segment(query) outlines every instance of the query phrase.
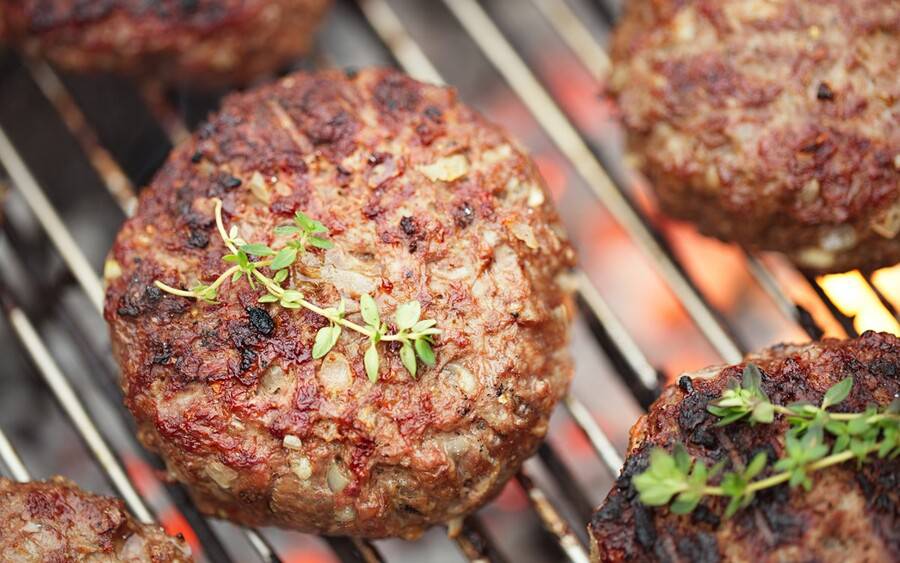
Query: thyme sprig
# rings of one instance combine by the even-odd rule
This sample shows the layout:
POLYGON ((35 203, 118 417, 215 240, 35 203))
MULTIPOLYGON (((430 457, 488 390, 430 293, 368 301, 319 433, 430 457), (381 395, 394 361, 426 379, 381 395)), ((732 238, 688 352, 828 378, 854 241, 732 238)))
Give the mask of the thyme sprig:
POLYGON ((222 200, 215 199, 215 219, 218 232, 229 252, 222 257, 223 262, 233 264, 208 285, 199 284, 188 290, 176 288, 157 280, 154 285, 168 293, 209 303, 216 303, 219 288, 229 279, 234 283, 245 277, 253 290, 260 286, 265 292, 257 299, 261 303, 274 303, 286 309, 307 309, 327 319, 330 324, 317 332, 312 350, 312 358, 317 359, 324 357, 337 343, 344 328, 361 334, 368 338, 369 345, 364 355, 364 364, 368 378, 373 382, 377 381, 381 362, 378 346, 380 342, 399 342, 399 359, 411 376, 416 377, 419 362, 433 367, 436 361, 432 345, 434 336, 441 333, 433 319, 421 319, 421 304, 417 301, 409 301, 398 306, 394 313, 395 332, 389 332, 389 327, 382 319, 376 302, 369 294, 363 294, 359 301, 359 309, 364 324, 359 324, 346 318, 346 304, 343 296, 337 306, 323 307, 308 301, 301 289, 284 286, 290 274, 290 268, 309 247, 324 249, 333 248, 334 243, 326 238, 328 230, 322 223, 298 211, 295 215, 292 224, 277 226, 274 231, 276 235, 288 238, 278 251, 262 243, 248 243, 240 237, 236 225, 226 230, 222 214, 222 200))
POLYGON ((785 437, 785 454, 772 465, 768 476, 758 479, 767 468, 768 458, 764 452, 757 453, 746 467, 723 473, 718 485, 710 483, 724 468, 725 459, 708 469, 703 460, 691 458, 682 444, 676 444, 673 453, 657 448, 651 451, 648 469, 634 477, 632 481, 643 503, 652 506, 671 504, 671 511, 678 514, 690 513, 706 495, 730 498, 724 516, 729 517, 750 504, 758 491, 784 483, 809 490, 812 485, 810 473, 854 459, 861 465, 873 454, 882 459, 900 457, 900 399, 896 399, 882 410, 870 405, 864 412, 837 413, 827 410, 846 399, 853 387, 853 377, 848 377, 828 389, 819 405, 802 402, 786 406, 773 404, 761 387, 761 372, 757 366, 749 363, 744 370, 741 384, 731 383, 718 399, 708 404, 708 411, 720 418, 719 426, 745 419, 751 424, 768 424, 773 422, 776 414, 784 415, 790 425, 785 437), (835 437, 830 447, 826 441, 826 434, 835 437))

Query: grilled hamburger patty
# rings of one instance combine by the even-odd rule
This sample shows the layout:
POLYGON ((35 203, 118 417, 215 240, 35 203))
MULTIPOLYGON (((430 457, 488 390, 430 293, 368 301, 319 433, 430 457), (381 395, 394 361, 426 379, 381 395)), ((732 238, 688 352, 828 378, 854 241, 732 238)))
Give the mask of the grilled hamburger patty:
POLYGON ((126 512, 123 501, 86 493, 65 478, 56 477, 44 482, 19 483, 0 477, 0 559, 6 563, 83 562, 137 562, 170 563, 191 561, 190 550, 182 539, 169 536, 158 526, 140 524, 126 512))
MULTIPOLYGON (((682 561, 686 562, 815 561, 833 562, 856 561, 896 561, 900 550, 900 459, 880 460, 873 456, 859 469, 849 462, 812 473, 813 486, 810 492, 782 485, 760 491, 751 505, 727 520, 723 518, 727 498, 706 498, 692 514, 678 516, 665 507, 654 508, 641 505, 631 479, 647 467, 649 454, 655 446, 671 450, 675 443, 683 443, 691 455, 712 465, 722 459, 749 461, 760 451, 768 452, 770 460, 784 455, 783 436, 789 425, 780 414, 771 425, 740 422, 717 428, 718 419, 706 411, 707 404, 720 396, 730 378, 740 379, 744 364, 725 367, 716 367, 683 375, 677 385, 670 386, 632 428, 627 460, 615 487, 595 514, 589 527, 595 561, 682 561)), ((830 340, 804 345, 778 345, 746 358, 763 371, 762 387, 773 403, 785 405, 800 400, 819 405, 827 389, 849 375, 855 379, 850 396, 831 411, 862 412, 869 404, 886 405, 900 393, 900 339, 889 334, 868 332, 855 340, 830 340)), ((729 461, 725 471, 733 469, 733 461, 729 461)))
POLYGON ((430 525, 465 514, 491 499, 543 439, 553 405, 565 393, 572 371, 566 347, 572 304, 560 280, 574 259, 543 182, 531 160, 504 132, 458 101, 454 90, 422 84, 391 70, 368 70, 347 76, 337 71, 292 75, 272 85, 226 98, 222 110, 176 151, 141 197, 138 213, 122 228, 110 255, 106 309, 128 406, 139 422, 143 443, 163 455, 173 476, 190 486, 202 510, 247 524, 269 524, 326 534, 415 537, 430 525), (362 294, 372 294, 387 321, 399 304, 415 299, 443 332, 434 344, 438 363, 411 379, 390 343, 383 343, 380 380, 371 384, 364 370, 365 337, 347 330, 324 360, 310 359, 314 336, 328 321, 312 312, 257 303, 261 292, 244 281, 222 285, 215 305, 163 293, 152 284, 158 279, 174 287, 192 287, 199 279, 208 283, 228 267, 221 258, 227 252, 215 228, 213 197, 224 201, 224 222, 248 241, 283 246, 271 233, 300 210, 325 223, 335 248, 302 253, 287 285, 301 286, 308 300, 329 307, 346 298, 348 319, 361 322, 357 302, 362 294))
POLYGON ((626 14, 612 41, 615 70, 612 81, 628 132, 628 144, 654 187, 663 209, 672 215, 695 222, 703 233, 752 247, 785 252, 802 267, 819 272, 888 266, 900 261, 900 45, 900 4, 895 0, 777 0, 635 0, 627 3, 626 14))
POLYGON ((263 73, 277 70, 308 49, 315 28, 331 0, 0 0, 0 33, 12 42, 21 44, 29 51, 42 54, 61 66, 82 71, 109 70, 123 72, 150 71, 167 80, 196 83, 245 82, 263 73))

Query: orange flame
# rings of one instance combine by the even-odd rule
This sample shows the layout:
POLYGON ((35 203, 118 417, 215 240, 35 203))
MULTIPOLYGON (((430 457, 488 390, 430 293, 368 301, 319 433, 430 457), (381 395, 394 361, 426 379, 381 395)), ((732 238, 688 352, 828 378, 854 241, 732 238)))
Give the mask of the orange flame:
POLYGON ((864 277, 857 270, 846 273, 821 276, 817 278, 817 282, 842 313, 847 316, 853 318, 854 327, 859 333, 869 330, 881 331, 900 335, 900 324, 882 304, 874 290, 867 283, 864 277))

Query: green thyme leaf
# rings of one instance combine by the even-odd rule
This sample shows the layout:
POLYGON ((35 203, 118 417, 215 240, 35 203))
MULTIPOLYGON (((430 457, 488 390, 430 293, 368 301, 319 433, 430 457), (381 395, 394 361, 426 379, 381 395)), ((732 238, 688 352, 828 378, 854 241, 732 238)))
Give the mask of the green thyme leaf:
POLYGON ((302 293, 298 291, 289 289, 284 291, 282 297, 282 301, 285 301, 293 303, 298 303, 303 297, 302 293))
POLYGON ((279 269, 272 278, 274 282, 279 285, 285 281, 288 276, 288 269, 279 269))
POLYGON ((359 302, 360 306, 360 311, 364 321, 371 327, 379 327, 380 323, 380 318, 377 306, 373 298, 367 294, 362 294, 359 302))
POLYGON ((405 342, 400 349, 399 355, 402 363, 411 376, 414 378, 416 377, 417 368, 416 355, 411 344, 409 342, 405 342))
POLYGON ((429 341, 423 338, 415 340, 414 346, 416 353, 421 361, 428 366, 434 366, 436 362, 435 355, 429 341))
POLYGON ((279 225, 274 230, 275 234, 281 236, 292 236, 297 234, 301 232, 300 228, 294 225, 279 225))
POLYGON ((370 381, 374 383, 378 381, 379 366, 380 360, 376 345, 373 341, 366 351, 364 357, 364 364, 367 375, 370 381))
POLYGON ((853 386, 854 382, 852 376, 848 376, 827 390, 824 396, 821 407, 822 409, 826 409, 845 400, 849 394, 853 386))
POLYGON ((772 423, 774 419, 774 404, 767 402, 759 402, 754 408, 751 415, 752 421, 768 424, 772 423))
POLYGON ((424 331, 433 327, 437 324, 437 321, 430 319, 425 319, 419 321, 412 326, 411 331, 417 333, 421 333, 424 331))
POLYGON ((297 249, 292 247, 285 247, 276 254, 270 266, 271 269, 277 271, 288 267, 294 263, 297 257, 297 249))
POLYGON ((240 247, 240 250, 247 254, 261 257, 274 255, 276 253, 266 245, 259 243, 254 243, 252 244, 247 244, 240 247))
POLYGON ((699 503, 702 497, 702 494, 691 491, 686 491, 679 494, 671 506, 671 511, 676 514, 688 514, 692 512, 699 503))
POLYGON ((767 456, 765 452, 759 452, 754 457, 743 472, 743 477, 746 481, 750 481, 760 473, 764 469, 767 462, 767 456))
POLYGON ((318 359, 324 357, 336 344, 339 338, 341 332, 341 328, 335 325, 331 325, 320 329, 317 333, 312 351, 312 355, 314 359, 318 359))
POLYGON ((312 236, 307 239, 308 244, 311 246, 322 249, 330 249, 334 247, 334 243, 330 240, 324 239, 317 237, 312 236))
POLYGON ((752 391, 762 394, 762 390, 761 386, 762 380, 762 375, 760 369, 754 364, 748 362, 743 371, 742 386, 745 390, 752 391))
POLYGON ((258 302, 261 303, 274 303, 279 301, 278 297, 272 294, 266 294, 259 297, 258 302))
POLYGON ((398 306, 395 313, 395 321, 398 329, 401 330, 411 329, 419 320, 421 312, 421 304, 417 301, 409 301, 398 306))

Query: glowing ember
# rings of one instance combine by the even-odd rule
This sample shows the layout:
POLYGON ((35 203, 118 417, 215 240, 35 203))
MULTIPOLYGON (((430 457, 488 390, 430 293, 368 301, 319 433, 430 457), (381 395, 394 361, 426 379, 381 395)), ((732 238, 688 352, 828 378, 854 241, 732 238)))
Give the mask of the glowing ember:
POLYGON ((859 333, 869 330, 883 331, 900 335, 900 324, 882 304, 874 290, 866 282, 863 276, 857 271, 823 276, 817 277, 817 282, 832 301, 844 315, 853 318, 854 327, 859 333))

